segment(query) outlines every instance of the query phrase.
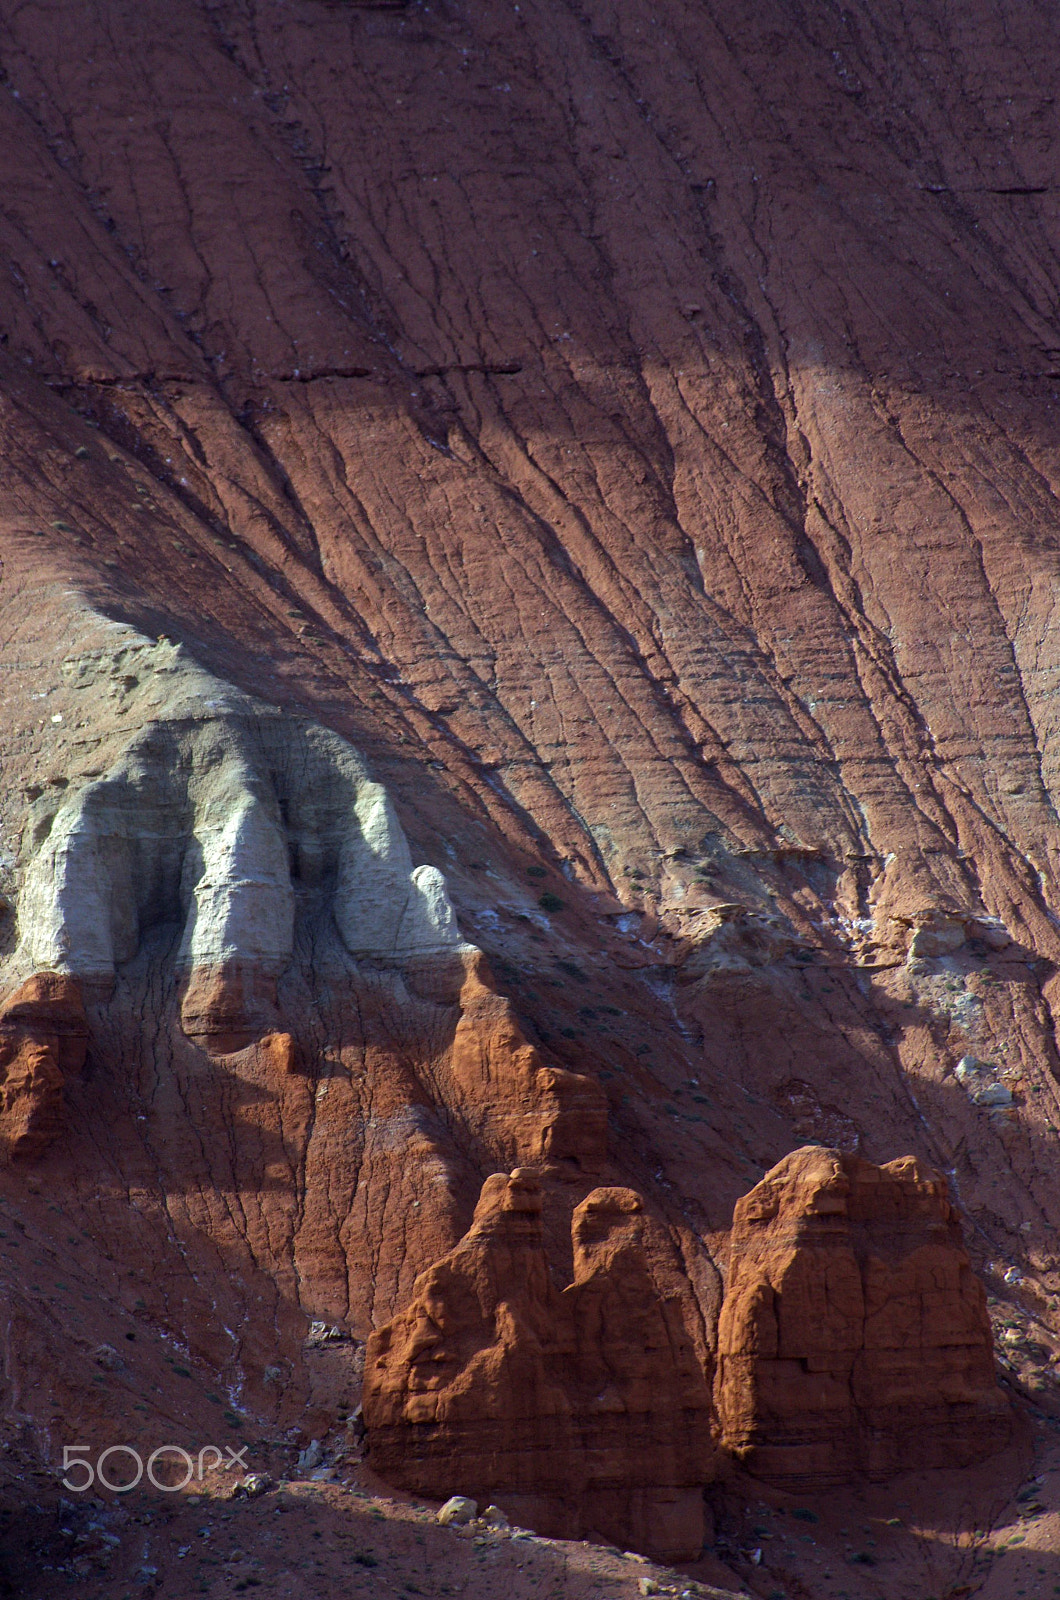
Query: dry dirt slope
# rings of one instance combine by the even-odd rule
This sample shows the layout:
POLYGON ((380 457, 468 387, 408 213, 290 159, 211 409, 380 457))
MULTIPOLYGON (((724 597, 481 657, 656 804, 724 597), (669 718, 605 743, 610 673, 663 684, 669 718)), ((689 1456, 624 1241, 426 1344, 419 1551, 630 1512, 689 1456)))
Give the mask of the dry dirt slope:
MULTIPOLYGON (((951 1173, 973 1253, 1016 1337, 1036 1317, 1041 1350, 1057 1316, 1056 870, 1057 279, 1056 14, 1047 3, 795 6, 642 0, 370 5, 324 0, 30 0, 0 5, 3 380, 0 406, 2 850, 13 907, 35 844, 31 808, 92 774, 95 749, 128 729, 77 664, 166 636, 216 680, 341 734, 390 793, 414 859, 443 869, 463 936, 486 951, 530 1041, 607 1092, 613 1172, 645 1194, 692 1278, 709 1346, 732 1203, 786 1150, 817 1137, 882 1161, 910 1151, 951 1173), (1013 1105, 976 1106, 982 1086, 1008 1089, 1013 1105)), ((445 1170, 444 1199, 416 1229, 386 1156, 350 1158, 296 1083, 279 1156, 260 1076, 199 1077, 180 1043, 149 1051, 173 995, 154 990, 149 951, 97 1030, 67 1141, 2 1184, 41 1270, 12 1269, 7 1319, 8 1409, 53 1460, 69 1415, 105 1422, 114 1396, 90 1406, 93 1347, 126 1337, 116 1307, 150 1327, 137 1402, 199 1428, 171 1364, 192 1357, 271 1426, 298 1426, 311 1386, 296 1346, 309 1315, 343 1316, 362 1337, 465 1226, 493 1147, 428 1127, 425 1149, 445 1170), (282 1400, 254 1382, 276 1338, 294 1365, 282 1400), (78 1272, 85 1309, 62 1300, 78 1272)), ((386 1044, 396 1007, 384 983, 360 1004, 357 1039, 306 1030, 339 1075, 386 1044)), ((402 1015, 411 1075, 445 1032, 428 993, 402 1015)), ((399 1115, 421 1092, 384 1072, 376 1114, 399 1115)))

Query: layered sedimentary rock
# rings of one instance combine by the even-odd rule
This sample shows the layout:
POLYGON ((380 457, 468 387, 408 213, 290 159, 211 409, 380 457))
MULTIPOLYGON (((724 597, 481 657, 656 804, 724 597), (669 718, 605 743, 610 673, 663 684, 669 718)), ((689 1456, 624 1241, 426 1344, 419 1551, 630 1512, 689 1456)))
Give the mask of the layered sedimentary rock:
POLYGON ((572 1221, 575 1278, 563 1291, 555 1288, 543 1240, 541 1189, 535 1173, 518 1170, 486 1180, 471 1229, 457 1247, 418 1278, 410 1305, 369 1340, 365 1372, 365 1410, 372 1462, 389 1479, 424 1494, 462 1493, 498 1502, 514 1520, 564 1537, 601 1536, 672 1560, 697 1554, 703 1542, 703 1487, 713 1474, 709 1389, 677 1306, 663 1298, 653 1280, 642 1234, 642 1201, 630 1189, 597 1188, 576 1207, 572 1221))
MULTIPOLYGON (((598 1086, 530 1043, 482 952, 460 933, 439 866, 415 861, 392 802, 359 750, 341 735, 237 690, 181 649, 79 607, 70 610, 59 680, 66 710, 42 725, 24 781, 16 865, 4 882, 14 904, 0 965, 0 1146, 13 1158, 11 1200, 20 1207, 45 1185, 69 1209, 102 1207, 92 1274, 65 1274, 101 1291, 99 1332, 81 1341, 80 1364, 47 1349, 37 1354, 59 1385, 54 1405, 70 1410, 67 1382, 92 1397, 92 1348, 125 1340, 121 1317, 148 1308, 214 1371, 223 1371, 239 1338, 241 1405, 251 1413, 327 1427, 301 1352, 305 1328, 318 1317, 362 1336, 406 1298, 417 1273, 453 1245, 465 1228, 484 1175, 503 1163, 536 1162, 577 1197, 606 1156, 606 1104, 598 1086)), ((70 1310, 75 1352, 82 1301, 70 1310)))
POLYGON ((67 1080, 81 1070, 85 1059, 88 1029, 79 982, 66 974, 42 973, 22 984, 0 1007, 0 1149, 12 1158, 30 1158, 43 1152, 63 1130, 65 1115, 64 1090, 67 1080))
POLYGON ((922 1467, 967 1466, 1001 1448, 1012 1434, 1009 1407, 997 1386, 984 1290, 971 1268, 944 1180, 910 1156, 879 1166, 838 1150, 810 1145, 787 1156, 735 1207, 728 1286, 721 1316, 715 1394, 725 1444, 759 1476, 779 1482, 840 1483, 859 1471, 874 1479, 922 1467))
MULTIPOLYGON (((520 1030, 479 949, 462 938, 439 868, 415 864, 389 796, 348 741, 316 724, 285 715, 207 674, 179 648, 120 630, 118 642, 68 659, 65 676, 76 690, 93 755, 55 784, 32 786, 24 829, 16 946, 0 968, 9 986, 27 976, 11 1015, 22 1017, 30 991, 37 996, 37 1022, 50 1015, 68 1033, 70 996, 86 991, 97 1005, 112 1001, 119 973, 160 966, 176 984, 182 1033, 213 1056, 231 1055, 268 1038, 267 1060, 282 1054, 293 1070, 303 1034, 302 1066, 315 1075, 306 996, 278 993, 299 968, 317 974, 335 1002, 355 1003, 366 982, 392 990, 389 1019, 382 1003, 381 1026, 398 1044, 403 995, 453 1018, 442 1049, 429 1024, 417 1044, 425 1087, 460 1118, 468 1134, 493 1161, 573 1161, 595 1171, 606 1146, 606 1107, 598 1085, 544 1061, 520 1030)), ((35 1096, 59 1103, 62 1084, 44 1055, 35 1070, 35 1096)), ((9 1094, 25 1100, 26 1050, 8 1076, 9 1094)))
POLYGON ((166 1391, 167 1417, 189 1413, 192 1392, 230 1396, 249 1430, 323 1426, 301 1346, 314 1317, 364 1336, 408 1302, 415 1277, 464 1236, 485 1176, 527 1162, 542 1166, 550 1249, 557 1185, 629 1184, 666 1223, 702 1360, 713 1338, 731 1207, 795 1143, 817 1136, 882 1162, 900 1149, 957 1176, 974 1260, 993 1293, 1058 1326, 1058 705, 1057 61, 1048 0, 792 7, 777 0, 526 0, 518 9, 458 0, 395 9, 269 0, 0 0, 0 244, 12 270, 0 276, 0 887, 0 996, 53 971, 81 984, 90 1036, 87 1069, 57 1076, 48 1026, 6 1036, 6 1124, 23 1153, 0 1173, 0 1198, 55 1269, 28 1276, 0 1237, 12 1315, 5 1401, 53 1448, 55 1416, 110 1444, 91 1352, 103 1342, 144 1359, 121 1419, 166 1391), (164 1354, 180 1347, 200 1382, 172 1391, 164 1354), (197 683, 172 716, 175 660, 197 683), (973 1057, 991 1106, 954 1073, 973 1057))
POLYGON ((190 1035, 260 1035, 277 978, 295 955, 296 922, 328 921, 350 955, 400 962, 465 949, 439 869, 414 864, 388 795, 347 741, 309 722, 285 716, 207 675, 177 647, 131 636, 117 647, 67 662, 67 675, 105 744, 118 749, 106 770, 88 771, 34 805, 18 915, 20 939, 14 965, 67 972, 108 993, 118 966, 133 960, 156 927, 181 927, 172 957, 186 984, 183 1014, 190 1035))

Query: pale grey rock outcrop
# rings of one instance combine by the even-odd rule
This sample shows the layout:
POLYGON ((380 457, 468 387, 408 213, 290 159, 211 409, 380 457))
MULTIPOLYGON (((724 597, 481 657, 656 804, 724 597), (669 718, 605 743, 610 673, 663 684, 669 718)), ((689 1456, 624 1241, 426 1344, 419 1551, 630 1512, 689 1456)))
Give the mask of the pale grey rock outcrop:
POLYGON ((331 918, 350 956, 397 960, 459 949, 464 944, 439 870, 416 865, 387 792, 370 777, 361 754, 337 734, 243 694, 204 671, 180 647, 120 629, 114 648, 67 660, 63 676, 84 695, 88 723, 102 729, 107 768, 76 780, 27 823, 18 907, 19 943, 9 966, 17 973, 47 968, 104 985, 157 925, 181 925, 176 964, 190 970, 236 962, 276 976, 293 956, 298 918, 331 918))

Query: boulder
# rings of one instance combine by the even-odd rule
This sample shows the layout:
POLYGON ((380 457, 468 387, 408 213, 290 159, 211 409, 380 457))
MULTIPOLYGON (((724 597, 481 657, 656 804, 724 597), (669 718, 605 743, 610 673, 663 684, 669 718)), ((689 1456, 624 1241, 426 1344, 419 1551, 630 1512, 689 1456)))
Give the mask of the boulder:
POLYGON ((1006 1085, 993 1083, 979 1090, 973 1095, 974 1103, 985 1108, 1001 1108, 1013 1106, 1014 1097, 1012 1092, 1006 1085))
POLYGON ((964 921, 959 918, 938 913, 930 915, 925 914, 913 926, 907 953, 910 959, 936 959, 953 954, 965 944, 967 935, 964 921))
POLYGON ((318 1439, 312 1439, 309 1445, 300 1452, 297 1459, 297 1468, 300 1473, 307 1474, 320 1466, 324 1458, 324 1452, 321 1443, 318 1439))
POLYGON ((455 1495, 448 1498, 439 1511, 436 1519, 442 1526, 465 1526, 477 1517, 477 1502, 465 1496, 455 1495))

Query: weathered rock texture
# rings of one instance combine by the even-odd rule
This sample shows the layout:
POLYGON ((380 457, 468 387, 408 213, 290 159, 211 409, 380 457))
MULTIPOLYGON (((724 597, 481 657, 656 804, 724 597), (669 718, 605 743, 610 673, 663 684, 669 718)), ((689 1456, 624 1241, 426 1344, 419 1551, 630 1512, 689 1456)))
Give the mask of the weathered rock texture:
POLYGON ((322 1428, 329 1405, 303 1339, 316 1318, 364 1338, 408 1302, 414 1279, 462 1238, 489 1173, 539 1165, 551 1257, 570 1252, 569 1211, 595 1186, 634 1188, 669 1247, 652 1256, 705 1367, 715 1338, 732 1206, 793 1146, 820 1137, 878 1163, 903 1150, 955 1177, 971 1257, 993 1296, 1060 1328, 1057 1005, 1060 964, 1060 477, 1057 331, 1060 59, 1054 0, 852 0, 840 6, 732 0, 419 0, 404 7, 276 0, 0 0, 0 908, 1 999, 48 972, 81 982, 88 1034, 84 1069, 57 1077, 47 1029, 6 1036, 6 1122, 20 1151, 0 1172, 4 1408, 55 1466, 59 1435, 112 1443, 115 1412, 153 1441, 211 1437, 214 1393, 248 1433, 322 1428), (965 1056, 1012 1102, 979 1103, 954 1074, 965 1056), (106 1343, 128 1362, 105 1393, 91 1352, 106 1343))
MULTIPOLYGON (((229 1372, 233 1427, 248 1415, 326 1432, 339 1401, 356 1406, 356 1372, 322 1384, 323 1358, 307 1356, 306 1329, 317 1318, 362 1338, 410 1292, 415 1275, 460 1238, 485 1173, 501 1164, 534 1163, 571 1208, 607 1160, 606 1101, 598 1083, 559 1064, 528 1040, 481 950, 462 937, 438 866, 416 865, 390 797, 342 735, 236 689, 205 670, 182 649, 76 605, 70 609, 60 678, 69 708, 48 722, 50 751, 27 772, 6 952, 0 958, 0 1147, 13 1164, 8 1194, 17 1205, 56 1204, 70 1217, 58 1279, 73 1299, 67 1320, 43 1318, 14 1277, 16 1351, 37 1347, 52 1407, 104 1428, 93 1350, 119 1348, 118 1389, 166 1391, 136 1368, 163 1360, 171 1336, 211 1392, 229 1372)), ((211 1409, 189 1391, 164 1402, 179 1431, 208 1430, 211 1409)), ((41 1378, 27 1375, 8 1394, 37 1397, 41 1378)))
POLYGON ((26 825, 23 881, 16 912, 20 937, 11 967, 68 973, 108 996, 119 968, 133 962, 160 932, 168 936, 173 964, 185 987, 181 1013, 185 1032, 240 1048, 276 1024, 275 987, 310 928, 323 943, 335 935, 349 956, 401 963, 461 952, 463 945, 439 869, 412 865, 408 845, 384 788, 369 779, 364 762, 341 737, 286 716, 210 678, 173 647, 131 637, 114 649, 66 660, 67 675, 81 700, 82 724, 95 744, 93 768, 37 799, 26 825))
POLYGON ((12 1158, 37 1156, 63 1131, 65 1118, 64 1088, 68 1078, 80 1072, 85 1060, 88 1029, 79 982, 66 974, 46 973, 32 976, 0 1006, 0 1147, 12 1158))
POLYGON ((781 1483, 845 1483, 857 1472, 877 1479, 922 1468, 967 1466, 1003 1448, 1013 1433, 1010 1407, 997 1385, 984 1290, 972 1271, 945 1181, 909 1156, 880 1167, 839 1150, 812 1145, 791 1153, 735 1207, 728 1283, 720 1320, 716 1396, 725 1445, 743 1458, 756 1475, 781 1483))
POLYGON ((471 1229, 457 1247, 418 1278, 410 1305, 368 1340, 364 1403, 372 1463, 392 1482, 439 1498, 451 1491, 498 1503, 512 1520, 563 1537, 602 1537, 666 1559, 692 1559, 704 1544, 703 1489, 713 1475, 709 1390, 679 1308, 660 1294, 651 1274, 642 1228, 642 1201, 628 1188, 594 1189, 575 1210, 572 1223, 574 1280, 560 1292, 554 1285, 543 1237, 541 1191, 534 1173, 520 1170, 486 1180, 471 1229))

